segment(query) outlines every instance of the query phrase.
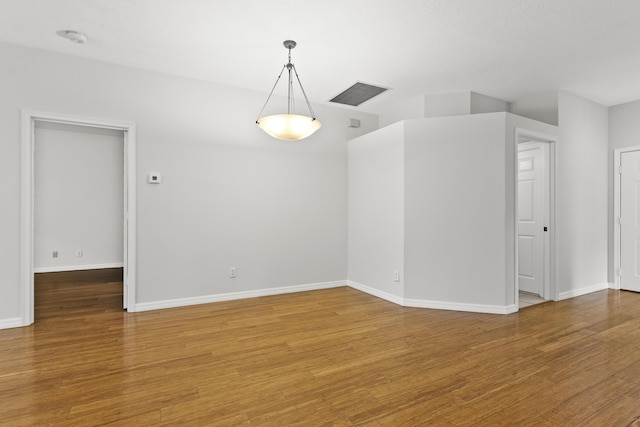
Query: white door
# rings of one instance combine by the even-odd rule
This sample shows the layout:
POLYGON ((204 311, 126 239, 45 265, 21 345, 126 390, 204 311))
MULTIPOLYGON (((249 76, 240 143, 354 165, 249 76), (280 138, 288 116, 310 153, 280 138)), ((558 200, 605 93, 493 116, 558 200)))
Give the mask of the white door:
POLYGON ((640 151, 621 153, 620 186, 620 265, 621 270, 620 285, 621 289, 640 292, 640 151))
POLYGON ((545 172, 546 144, 538 142, 527 142, 518 145, 518 284, 519 290, 542 296, 544 287, 544 236, 545 182, 545 172))

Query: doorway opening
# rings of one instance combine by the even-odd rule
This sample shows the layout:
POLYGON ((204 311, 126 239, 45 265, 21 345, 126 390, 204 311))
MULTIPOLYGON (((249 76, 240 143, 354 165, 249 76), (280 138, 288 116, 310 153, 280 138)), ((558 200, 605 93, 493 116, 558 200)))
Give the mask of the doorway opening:
POLYGON ((516 133, 516 200, 515 285, 515 306, 521 308, 550 300, 557 300, 554 276, 554 249, 555 223, 554 219, 555 157, 555 137, 517 128, 516 133))
MULTIPOLYGON (((123 240, 124 186, 124 132, 120 130, 46 122, 35 120, 34 173, 34 262, 35 322, 40 318, 38 311, 39 299, 45 295, 52 295, 58 290, 67 294, 66 298, 71 300, 76 296, 81 299, 83 284, 91 280, 103 281, 107 276, 111 282, 120 283, 120 304, 122 309, 123 240), (61 285, 66 282, 73 285, 65 288, 61 285), (69 291, 78 289, 77 295, 69 291)), ((96 292, 96 301, 103 301, 96 292)))
MULTIPOLYGON (((35 187, 36 125, 42 125, 87 127, 105 131, 121 131, 124 137, 123 152, 123 170, 122 248, 122 266, 103 265, 102 267, 122 267, 122 307, 130 311, 135 311, 135 263, 136 243, 135 204, 135 124, 126 122, 118 122, 57 114, 22 110, 22 174, 21 239, 22 243, 21 254, 21 326, 33 324, 35 307, 34 297, 35 267, 35 187)), ((75 256, 83 257, 82 249, 75 249, 75 256)))

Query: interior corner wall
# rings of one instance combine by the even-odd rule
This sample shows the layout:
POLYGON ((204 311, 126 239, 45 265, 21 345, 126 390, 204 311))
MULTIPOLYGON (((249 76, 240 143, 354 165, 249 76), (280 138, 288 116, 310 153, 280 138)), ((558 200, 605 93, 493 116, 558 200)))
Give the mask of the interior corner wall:
POLYGON ((369 292, 400 298, 404 297, 404 128, 404 122, 399 122, 374 132, 349 141, 348 156, 348 272, 349 280, 357 287, 366 287, 369 292), (399 281, 395 282, 395 271, 399 272, 399 281))
POLYGON ((608 195, 607 186, 609 170, 608 165, 608 111, 606 107, 572 94, 561 91, 558 95, 559 140, 556 149, 556 247, 557 251, 556 277, 557 289, 560 299, 581 294, 590 290, 606 287, 608 282, 607 262, 608 258, 608 195))
POLYGON ((381 128, 400 121, 403 120, 425 117, 425 96, 416 96, 396 104, 391 108, 379 115, 379 123, 381 128))
POLYGON ((505 189, 506 170, 505 112, 407 121, 405 127, 405 298, 427 301, 498 306, 504 307, 507 283, 505 279, 507 199, 505 189))
POLYGON ((0 44, 0 79, 3 88, 0 100, 0 194, 4 195, 0 216, 0 320, 20 318, 21 212, 21 109, 136 123, 137 157, 137 303, 150 303, 230 293, 347 280, 347 141, 377 128, 378 116, 319 105, 313 106, 323 128, 299 144, 272 139, 255 125, 255 118, 267 94, 12 45, 0 44), (158 186, 145 183, 148 172, 161 173, 163 180, 158 186), (353 130, 347 127, 349 117, 361 120, 361 127, 353 130), (231 266, 237 267, 237 278, 228 278, 231 266))
POLYGON ((548 92, 526 95, 510 103, 509 112, 521 116, 552 125, 558 125, 558 91, 548 91, 548 92))
POLYGON ((470 92, 470 114, 477 114, 499 112, 509 112, 510 104, 506 101, 481 94, 474 92, 470 92))
POLYGON ((636 101, 614 106, 609 108, 609 147, 608 164, 609 168, 608 179, 608 251, 609 255, 608 264, 608 281, 613 284, 615 269, 613 257, 614 247, 614 229, 613 225, 614 205, 614 182, 613 178, 614 164, 614 150, 629 147, 640 146, 640 101, 636 101))
POLYGON ((440 117, 462 115, 467 115, 471 113, 471 91, 463 91, 465 92, 460 92, 436 94, 429 94, 424 97, 424 117, 428 118, 435 117, 440 117))

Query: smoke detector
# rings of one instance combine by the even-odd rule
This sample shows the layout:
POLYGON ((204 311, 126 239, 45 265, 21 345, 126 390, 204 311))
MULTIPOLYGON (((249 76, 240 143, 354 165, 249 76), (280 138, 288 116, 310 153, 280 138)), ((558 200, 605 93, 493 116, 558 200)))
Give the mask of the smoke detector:
POLYGON ((75 31, 71 30, 60 30, 62 31, 57 31, 56 34, 71 41, 72 42, 79 44, 84 44, 87 40, 87 39, 86 35, 80 32, 75 31))

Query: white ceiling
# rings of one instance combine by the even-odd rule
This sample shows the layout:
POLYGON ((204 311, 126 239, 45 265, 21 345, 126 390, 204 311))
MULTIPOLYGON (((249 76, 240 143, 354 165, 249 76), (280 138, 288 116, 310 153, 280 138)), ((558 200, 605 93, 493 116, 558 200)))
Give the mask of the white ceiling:
POLYGON ((388 87, 393 89, 357 108, 362 111, 380 113, 393 103, 418 94, 464 91, 470 90, 511 102, 524 95, 560 89, 567 90, 607 106, 640 99, 640 0, 218 0, 0 0, 0 41, 220 83, 265 92, 269 91, 287 56, 282 40, 293 39, 299 43, 292 56, 309 97, 314 102, 325 102, 357 81, 388 87), (70 29, 85 33, 90 41, 83 45, 74 44, 56 35, 56 31, 70 29))

